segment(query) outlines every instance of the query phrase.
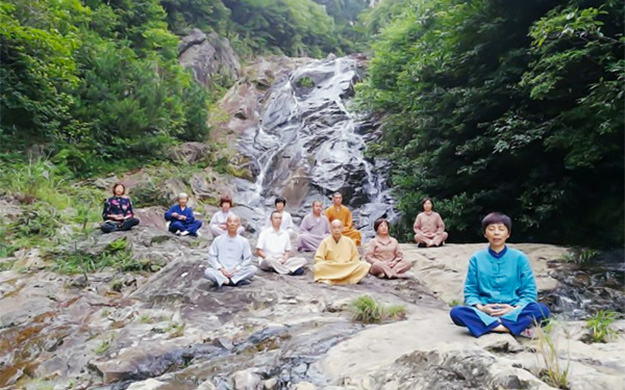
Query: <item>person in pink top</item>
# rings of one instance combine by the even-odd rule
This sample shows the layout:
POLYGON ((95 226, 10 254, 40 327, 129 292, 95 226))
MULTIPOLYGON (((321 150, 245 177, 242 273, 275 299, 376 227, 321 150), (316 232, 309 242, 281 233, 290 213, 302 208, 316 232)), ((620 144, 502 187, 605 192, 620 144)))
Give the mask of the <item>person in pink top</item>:
POLYGON ((414 240, 421 246, 430 247, 443 245, 448 237, 448 233, 445 230, 445 225, 441 217, 438 213, 433 211, 433 204, 430 198, 425 198, 422 202, 422 206, 424 211, 418 214, 413 226, 415 233, 414 240))
POLYGON ((374 222, 374 229, 377 234, 375 238, 369 241, 365 255, 365 260, 371 264, 370 273, 380 278, 407 278, 412 277, 405 272, 411 269, 412 265, 410 261, 404 260, 404 256, 396 239, 389 235, 389 224, 386 219, 380 218, 374 222))

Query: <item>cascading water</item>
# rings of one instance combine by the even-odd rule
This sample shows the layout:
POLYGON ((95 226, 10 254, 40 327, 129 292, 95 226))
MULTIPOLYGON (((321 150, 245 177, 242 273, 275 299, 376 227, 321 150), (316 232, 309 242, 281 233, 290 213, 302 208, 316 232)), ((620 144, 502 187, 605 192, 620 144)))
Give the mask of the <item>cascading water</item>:
POLYGON ((239 203, 245 206, 243 214, 251 225, 257 227, 272 207, 274 198, 279 195, 287 198, 287 208, 297 220, 308 212, 312 199, 323 200, 325 206, 329 205, 328 195, 340 190, 344 195, 344 203, 352 209, 356 226, 368 235, 373 235, 371 225, 375 219, 383 216, 394 219, 393 202, 386 184, 388 172, 385 162, 366 160, 364 153, 366 142, 376 137, 377 126, 365 117, 351 113, 348 107, 354 92, 354 84, 361 78, 362 61, 355 56, 314 61, 297 69, 287 76, 277 80, 264 96, 259 115, 259 124, 244 131, 238 145, 242 153, 250 159, 256 180, 254 184, 238 178, 237 182, 239 203))

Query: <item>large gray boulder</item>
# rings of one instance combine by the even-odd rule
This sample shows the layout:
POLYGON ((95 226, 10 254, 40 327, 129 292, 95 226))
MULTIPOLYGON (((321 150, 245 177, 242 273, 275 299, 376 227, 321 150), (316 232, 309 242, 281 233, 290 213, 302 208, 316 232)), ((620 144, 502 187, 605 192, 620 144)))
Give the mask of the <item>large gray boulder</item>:
POLYGON ((196 80, 208 88, 218 78, 221 83, 225 79, 234 81, 240 76, 241 66, 238 57, 230 45, 228 40, 220 37, 215 33, 206 34, 198 29, 193 29, 189 35, 183 38, 178 47, 179 55, 179 64, 192 70, 196 80))

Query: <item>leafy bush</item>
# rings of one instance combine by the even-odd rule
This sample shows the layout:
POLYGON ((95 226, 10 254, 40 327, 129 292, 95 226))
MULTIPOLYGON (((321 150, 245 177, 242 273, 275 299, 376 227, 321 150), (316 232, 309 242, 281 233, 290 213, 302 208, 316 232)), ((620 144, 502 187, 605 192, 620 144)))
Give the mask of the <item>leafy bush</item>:
POLYGON ((53 238, 61 224, 60 216, 55 208, 44 204, 39 203, 37 204, 24 207, 23 213, 17 217, 15 221, 11 225, 11 229, 15 238, 29 238, 34 236, 44 238, 53 238))

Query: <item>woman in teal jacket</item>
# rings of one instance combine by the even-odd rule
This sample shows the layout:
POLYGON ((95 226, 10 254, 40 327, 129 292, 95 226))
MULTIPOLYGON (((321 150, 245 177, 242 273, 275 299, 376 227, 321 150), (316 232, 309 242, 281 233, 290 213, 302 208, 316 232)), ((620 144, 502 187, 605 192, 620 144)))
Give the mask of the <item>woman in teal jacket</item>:
POLYGON ((533 324, 540 323, 550 315, 549 309, 543 304, 537 302, 537 292, 535 280, 528 257, 522 252, 505 245, 511 231, 511 221, 508 216, 498 213, 491 213, 482 220, 482 227, 489 244, 488 248, 475 252, 470 260, 464 288, 465 305, 452 308, 450 315, 456 325, 467 327, 475 337, 491 332, 497 332, 528 336, 533 334, 533 324))

